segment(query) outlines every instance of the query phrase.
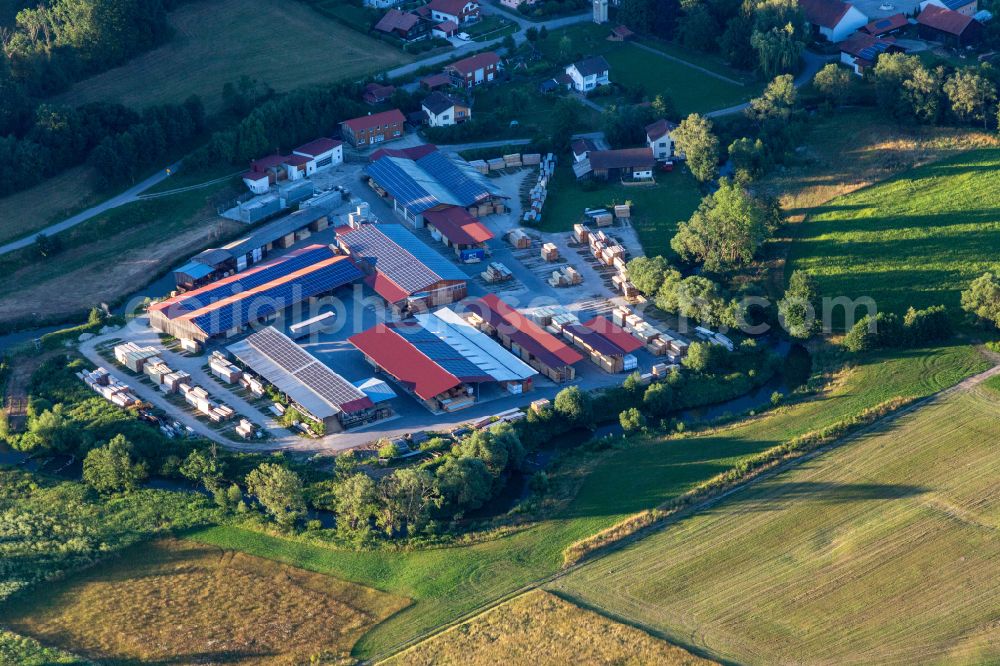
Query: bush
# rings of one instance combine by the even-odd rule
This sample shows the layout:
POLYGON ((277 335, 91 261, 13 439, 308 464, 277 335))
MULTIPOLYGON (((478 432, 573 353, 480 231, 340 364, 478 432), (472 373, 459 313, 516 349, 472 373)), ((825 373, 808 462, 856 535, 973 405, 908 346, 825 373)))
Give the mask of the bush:
POLYGON ((626 434, 637 432, 645 428, 646 424, 646 418, 637 408, 633 407, 619 413, 619 419, 620 425, 626 434))

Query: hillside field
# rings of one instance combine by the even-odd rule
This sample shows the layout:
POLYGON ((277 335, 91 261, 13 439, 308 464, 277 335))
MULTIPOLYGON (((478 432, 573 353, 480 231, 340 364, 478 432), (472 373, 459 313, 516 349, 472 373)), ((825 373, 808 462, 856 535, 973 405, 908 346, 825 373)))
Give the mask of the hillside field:
POLYGON ((384 657, 427 632, 560 570, 565 548, 633 514, 665 502, 736 466, 746 458, 800 435, 826 426, 897 396, 925 397, 989 366, 976 349, 969 346, 954 346, 881 357, 876 355, 839 377, 830 390, 807 402, 789 405, 746 422, 704 434, 668 439, 638 439, 634 444, 600 454, 583 454, 584 464, 570 462, 551 477, 554 487, 565 483, 579 487, 563 507, 529 527, 512 534, 464 546, 402 552, 381 549, 361 552, 339 550, 300 540, 288 540, 230 527, 215 527, 193 532, 190 538, 231 550, 236 550, 334 576, 414 600, 414 604, 367 633, 355 647, 358 657, 384 657))
MULTIPOLYGON (((1000 221, 995 213, 1000 199, 1000 148, 979 149, 908 171, 888 180, 832 200, 814 209, 805 222, 795 225, 787 270, 810 270, 818 279, 820 292, 826 297, 873 297, 879 310, 903 313, 910 305, 919 308, 942 304, 957 312, 960 292, 975 277, 988 270, 996 270, 1000 242, 1000 221)), ((834 318, 835 327, 844 325, 834 318)))
POLYGON ((996 663, 1000 658, 996 610, 1000 605, 1000 452, 994 436, 1000 426, 1000 396, 989 388, 979 387, 952 393, 886 423, 855 440, 742 491, 709 510, 705 510, 562 578, 551 587, 569 598, 651 630, 658 635, 722 660, 751 664, 788 662, 852 664, 891 663, 996 663))
POLYGON ((342 655, 348 652, 356 639, 371 626, 407 605, 407 600, 319 575, 245 555, 182 541, 166 540, 134 546, 115 560, 48 586, 45 595, 28 595, 3 607, 2 622, 18 632, 96 659, 166 663, 299 664, 317 654, 342 655))
POLYGON ((656 664, 660 666, 709 666, 713 663, 629 626, 614 622, 596 613, 580 608, 544 591, 534 590, 486 612, 382 663, 388 666, 428 666, 437 665, 490 666, 499 663, 515 666, 543 664, 656 664))
POLYGON ((222 85, 246 75, 265 83, 280 93, 310 84, 360 79, 366 76, 411 61, 412 57, 369 38, 313 10, 304 3, 257 0, 251 3, 234 0, 201 0, 183 5, 168 16, 175 33, 167 44, 137 57, 128 63, 78 83, 58 100, 73 104, 101 101, 116 102, 138 108, 161 103, 179 103, 192 94, 200 95, 210 113, 220 110, 222 85))

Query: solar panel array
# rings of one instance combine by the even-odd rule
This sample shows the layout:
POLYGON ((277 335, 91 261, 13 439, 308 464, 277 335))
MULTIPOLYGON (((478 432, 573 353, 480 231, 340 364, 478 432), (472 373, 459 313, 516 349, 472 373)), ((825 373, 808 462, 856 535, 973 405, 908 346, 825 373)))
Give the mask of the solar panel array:
POLYGON ((415 214, 419 214, 442 203, 456 203, 449 201, 441 201, 423 187, 405 170, 390 157, 384 157, 368 165, 368 172, 371 177, 384 188, 399 202, 415 214))
POLYGON ((438 205, 445 204, 467 207, 499 193, 483 176, 471 168, 459 164, 438 151, 433 151, 413 161, 404 157, 384 156, 369 164, 368 173, 374 180, 391 193, 394 198, 416 215, 438 205))
POLYGON ((419 293, 435 283, 444 280, 467 280, 466 275, 400 225, 394 224, 364 225, 339 234, 339 238, 345 243, 352 253, 364 259, 409 294, 419 293))
POLYGON ((879 54, 884 53, 889 48, 890 44, 883 42, 876 42, 876 43, 859 51, 859 56, 865 60, 874 61, 879 54))
POLYGON ((329 248, 324 246, 295 255, 287 255, 274 263, 242 274, 236 280, 224 282, 214 287, 210 286, 206 289, 195 291, 170 306, 170 313, 172 317, 204 308, 218 301, 266 284, 283 276, 334 256, 329 248))
POLYGON ((455 195, 463 206, 469 206, 491 195, 490 189, 485 184, 468 172, 460 169, 458 165, 439 151, 435 151, 417 160, 417 164, 426 172, 432 176, 446 188, 455 195))
POLYGON ((394 331, 409 342, 422 353, 454 376, 463 381, 468 381, 474 379, 488 377, 484 371, 464 357, 455 349, 424 328, 412 324, 392 327, 394 331))
POLYGON ((272 327, 267 327, 248 336, 246 340, 252 347, 313 392, 329 403, 338 407, 360 400, 368 400, 362 391, 308 353, 287 337, 272 327))
POLYGON ((196 317, 192 321, 208 335, 212 336, 272 315, 308 298, 330 291, 361 278, 362 274, 350 261, 341 260, 318 269, 291 281, 282 283, 210 310, 196 317))

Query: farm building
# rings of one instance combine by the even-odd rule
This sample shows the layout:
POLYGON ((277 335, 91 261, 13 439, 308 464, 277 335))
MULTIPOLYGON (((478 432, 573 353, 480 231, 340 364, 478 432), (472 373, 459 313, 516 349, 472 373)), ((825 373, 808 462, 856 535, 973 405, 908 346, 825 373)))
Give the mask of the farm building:
POLYGON ((574 162, 580 162, 588 158, 590 153, 597 150, 597 147, 593 140, 586 138, 581 138, 571 141, 571 148, 574 158, 574 162))
POLYGON ((564 71, 571 81, 572 90, 583 93, 589 92, 601 86, 610 84, 609 71, 610 67, 606 59, 602 56, 593 56, 567 66, 564 71))
POLYGON ((422 101, 421 106, 427 124, 432 127, 439 127, 456 125, 470 119, 472 115, 470 106, 465 103, 439 91, 435 91, 422 101))
POLYGON ((842 41, 854 32, 868 23, 868 17, 850 3, 839 0, 802 0, 799 4, 813 35, 825 37, 829 42, 835 43, 842 41))
POLYGON ((637 358, 630 353, 642 348, 643 344, 627 332, 604 317, 597 317, 585 323, 568 325, 563 328, 563 335, 587 354, 591 361, 609 373, 632 371, 637 368, 637 358))
POLYGON ((406 390, 412 393, 434 412, 451 412, 471 406, 478 398, 484 385, 498 385, 509 393, 518 394, 531 389, 537 372, 453 311, 446 308, 433 313, 417 314, 415 322, 383 323, 348 339, 362 352, 370 363, 390 375, 406 390))
POLYGON ((495 52, 489 51, 459 60, 445 67, 444 71, 450 78, 452 86, 470 89, 478 85, 491 82, 498 76, 500 61, 498 56, 495 52))
POLYGON ((645 127, 646 138, 647 146, 652 150, 655 161, 664 161, 669 160, 674 157, 675 145, 670 133, 677 128, 677 125, 665 119, 661 119, 645 127))
POLYGON ((925 0, 920 3, 921 10, 925 9, 929 5, 933 5, 945 9, 951 10, 967 16, 972 17, 976 15, 978 11, 978 0, 925 0))
POLYGON ((243 272, 232 275, 150 306, 150 325, 155 329, 181 339, 202 342, 221 335, 233 336, 249 324, 268 319, 297 303, 331 292, 362 277, 361 273, 346 257, 338 255, 327 246, 312 245, 284 255, 243 272))
POLYGON ((875 37, 882 37, 897 33, 903 28, 909 25, 909 21, 903 13, 899 13, 886 17, 873 20, 860 30, 875 37))
POLYGON ((342 377, 273 327, 268 326, 231 345, 226 348, 242 365, 263 378, 289 399, 297 410, 313 421, 322 422, 327 432, 337 432, 378 421, 393 414, 386 401, 378 405, 361 389, 342 377))
POLYGON ((433 237, 438 238, 447 246, 452 247, 461 261, 466 262, 476 260, 482 261, 485 257, 485 243, 494 238, 494 234, 484 225, 473 217, 463 208, 455 206, 427 210, 423 215, 425 224, 431 231, 433 237))
POLYGON ((433 21, 437 23, 450 21, 459 26, 479 21, 481 10, 478 0, 432 0, 427 6, 433 21))
POLYGON ((406 42, 413 42, 427 38, 429 33, 429 24, 415 14, 401 11, 395 8, 391 8, 386 13, 375 25, 373 29, 379 33, 390 35, 406 42))
POLYGON ((339 227, 336 232, 338 246, 367 274, 366 283, 399 312, 408 312, 451 303, 466 297, 468 276, 434 249, 429 247, 400 224, 367 224, 339 227))
POLYGON ((343 163, 343 141, 322 137, 294 149, 292 154, 309 158, 315 163, 314 170, 320 170, 343 163))
POLYGON ((964 14, 932 4, 927 4, 917 17, 920 36, 925 39, 943 42, 956 47, 963 47, 979 41, 982 33, 981 24, 964 14))
POLYGON ((397 109, 391 110, 347 120, 340 123, 341 128, 344 139, 357 148, 374 145, 403 137, 405 131, 405 116, 397 109))
POLYGON ((394 211, 417 229, 423 227, 423 213, 432 209, 447 206, 461 206, 477 217, 493 213, 498 206, 503 206, 504 194, 486 178, 465 162, 449 158, 432 146, 424 145, 412 149, 379 151, 372 155, 367 171, 373 183, 392 199, 394 211))
POLYGON ((850 67, 858 76, 862 76, 875 65, 879 56, 884 53, 903 53, 907 50, 896 43, 892 37, 877 37, 864 32, 857 32, 846 40, 838 44, 841 54, 841 62, 850 67))
POLYGON ((652 149, 648 148, 634 148, 591 152, 587 159, 573 165, 574 172, 579 179, 590 174, 595 178, 602 180, 649 181, 653 179, 653 170, 656 164, 652 149))
POLYGON ((580 361, 583 357, 564 343, 494 294, 487 295, 464 304, 464 308, 470 315, 470 321, 484 331, 497 337, 502 344, 543 375, 556 382, 570 381, 575 378, 574 364, 580 361))

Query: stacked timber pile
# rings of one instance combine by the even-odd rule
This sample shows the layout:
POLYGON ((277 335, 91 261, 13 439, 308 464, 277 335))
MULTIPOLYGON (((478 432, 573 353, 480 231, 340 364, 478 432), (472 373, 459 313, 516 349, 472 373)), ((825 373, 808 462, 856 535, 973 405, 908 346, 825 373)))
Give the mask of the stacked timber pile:
POLYGON ((531 238, 523 229, 515 228, 508 232, 507 237, 508 241, 517 249, 528 249, 531 245, 531 238))
POLYGON ((503 264, 499 262, 491 262, 485 271, 481 274, 484 280, 490 283, 495 283, 504 282, 512 279, 514 274, 503 264))
POLYGON ((542 245, 540 254, 542 259, 548 262, 552 262, 558 260, 559 256, 559 252, 558 247, 553 243, 549 242, 542 245))

